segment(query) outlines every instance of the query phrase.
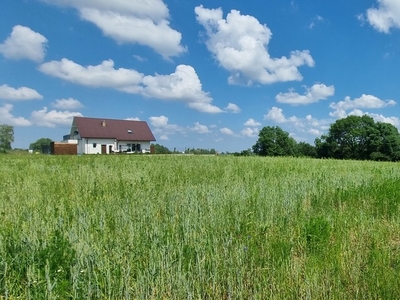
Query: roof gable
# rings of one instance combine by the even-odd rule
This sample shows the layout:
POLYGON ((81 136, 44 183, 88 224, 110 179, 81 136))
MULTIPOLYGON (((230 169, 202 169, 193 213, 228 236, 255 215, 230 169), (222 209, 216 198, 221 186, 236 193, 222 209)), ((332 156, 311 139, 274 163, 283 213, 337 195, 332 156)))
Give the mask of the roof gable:
POLYGON ((116 139, 120 141, 154 141, 156 140, 146 121, 117 120, 113 119, 87 118, 85 117, 74 117, 73 123, 73 127, 76 127, 79 134, 82 138, 93 138, 116 139))

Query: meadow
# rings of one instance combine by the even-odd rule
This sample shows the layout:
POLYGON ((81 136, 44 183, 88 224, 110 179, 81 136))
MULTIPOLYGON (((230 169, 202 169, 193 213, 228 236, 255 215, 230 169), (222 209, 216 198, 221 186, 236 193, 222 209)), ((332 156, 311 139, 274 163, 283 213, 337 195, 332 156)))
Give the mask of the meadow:
POLYGON ((400 299, 400 163, 283 158, 216 156, 184 156, 130 155, 88 156, 0 155, 0 299, 400 299))

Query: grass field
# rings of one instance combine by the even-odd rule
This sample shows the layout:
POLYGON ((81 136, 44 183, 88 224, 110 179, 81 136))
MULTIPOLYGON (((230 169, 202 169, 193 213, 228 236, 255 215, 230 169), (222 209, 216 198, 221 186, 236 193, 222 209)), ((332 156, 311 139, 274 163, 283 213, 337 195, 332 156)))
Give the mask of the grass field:
POLYGON ((0 161, 0 299, 400 299, 400 163, 390 163, 278 158, 212 156, 83 156, 1 155, 0 161))

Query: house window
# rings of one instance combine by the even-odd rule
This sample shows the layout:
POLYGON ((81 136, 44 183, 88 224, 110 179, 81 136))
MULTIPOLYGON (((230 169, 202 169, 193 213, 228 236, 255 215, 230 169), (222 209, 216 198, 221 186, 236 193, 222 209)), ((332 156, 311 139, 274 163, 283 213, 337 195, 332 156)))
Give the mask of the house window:
POLYGON ((97 144, 98 143, 93 143, 93 148, 96 148, 97 144))

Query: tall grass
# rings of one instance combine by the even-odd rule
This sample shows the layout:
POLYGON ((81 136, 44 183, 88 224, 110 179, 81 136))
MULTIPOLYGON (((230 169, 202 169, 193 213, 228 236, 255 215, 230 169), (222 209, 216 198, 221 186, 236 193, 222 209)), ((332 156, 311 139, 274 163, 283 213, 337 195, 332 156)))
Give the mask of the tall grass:
POLYGON ((0 298, 47 299, 282 299, 315 298, 346 299, 400 299, 400 294, 400 164, 388 163, 280 158, 197 156, 0 156, 0 298))

